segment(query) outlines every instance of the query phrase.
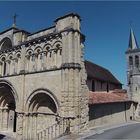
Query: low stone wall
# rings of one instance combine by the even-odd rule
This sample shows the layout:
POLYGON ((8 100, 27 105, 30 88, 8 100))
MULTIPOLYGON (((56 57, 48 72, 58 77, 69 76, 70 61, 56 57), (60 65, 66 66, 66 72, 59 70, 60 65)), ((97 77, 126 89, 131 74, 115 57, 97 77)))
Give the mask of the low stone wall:
POLYGON ((103 125, 110 124, 114 124, 126 122, 130 120, 134 120, 134 118, 135 104, 133 102, 129 101, 130 102, 119 102, 113 103, 99 104, 95 104, 89 105, 89 127, 93 127, 103 125))

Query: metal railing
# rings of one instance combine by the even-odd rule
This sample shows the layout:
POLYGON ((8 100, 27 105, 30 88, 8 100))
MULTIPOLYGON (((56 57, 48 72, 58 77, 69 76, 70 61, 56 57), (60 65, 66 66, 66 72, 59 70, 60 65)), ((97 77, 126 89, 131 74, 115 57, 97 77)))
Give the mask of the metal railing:
POLYGON ((57 121, 58 122, 49 127, 37 133, 37 136, 38 140, 52 140, 62 136, 66 135, 70 133, 70 118, 61 118, 57 121))

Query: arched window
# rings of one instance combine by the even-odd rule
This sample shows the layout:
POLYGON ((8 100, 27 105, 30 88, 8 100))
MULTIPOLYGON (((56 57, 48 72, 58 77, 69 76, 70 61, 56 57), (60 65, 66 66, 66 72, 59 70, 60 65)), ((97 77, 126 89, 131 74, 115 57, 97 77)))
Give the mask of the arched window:
POLYGON ((129 58, 129 65, 132 66, 133 64, 133 59, 131 55, 129 58))
POLYGON ((11 40, 7 37, 3 39, 2 40, 0 43, 0 49, 3 51, 9 49, 13 48, 12 47, 12 43, 11 40))
POLYGON ((2 58, 3 66, 3 75, 6 75, 6 66, 5 57, 2 58))
POLYGON ((139 65, 139 56, 136 55, 135 58, 135 66, 138 67, 139 65))

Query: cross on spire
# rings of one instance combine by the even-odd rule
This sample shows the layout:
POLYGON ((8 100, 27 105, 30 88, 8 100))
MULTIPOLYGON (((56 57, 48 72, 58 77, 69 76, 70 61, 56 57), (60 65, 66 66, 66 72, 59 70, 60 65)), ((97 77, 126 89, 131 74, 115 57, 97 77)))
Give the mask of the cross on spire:
POLYGON ((13 27, 16 27, 16 20, 18 15, 15 13, 13 17, 13 27))

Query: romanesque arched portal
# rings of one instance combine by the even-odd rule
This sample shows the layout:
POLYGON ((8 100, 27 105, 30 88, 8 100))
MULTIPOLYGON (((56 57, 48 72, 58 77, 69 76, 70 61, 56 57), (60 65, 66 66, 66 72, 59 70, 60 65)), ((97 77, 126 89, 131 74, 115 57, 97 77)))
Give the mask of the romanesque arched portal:
POLYGON ((2 81, 0 81, 0 129, 1 131, 5 131, 16 132, 16 110, 15 112, 16 108, 16 101, 14 96, 15 96, 14 92, 12 88, 9 83, 2 81))
POLYGON ((28 115, 26 117, 26 125, 24 126, 28 126, 27 130, 29 131, 25 134, 27 134, 27 138, 34 139, 36 139, 37 133, 40 131, 44 130, 49 127, 56 123, 56 119, 58 114, 58 103, 54 96, 49 92, 46 90, 44 90, 40 89, 42 90, 37 90, 31 94, 27 101, 26 109, 28 110, 28 115))

